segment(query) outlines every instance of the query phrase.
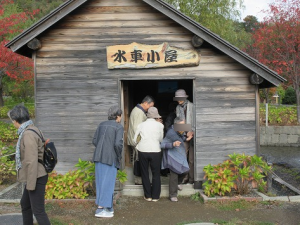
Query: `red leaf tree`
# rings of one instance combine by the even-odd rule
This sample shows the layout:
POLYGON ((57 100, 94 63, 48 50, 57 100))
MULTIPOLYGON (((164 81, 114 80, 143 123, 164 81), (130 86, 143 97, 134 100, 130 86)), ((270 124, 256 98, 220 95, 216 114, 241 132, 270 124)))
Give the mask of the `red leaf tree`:
POLYGON ((20 33, 25 28, 30 25, 33 21, 33 17, 38 11, 38 10, 31 12, 19 12, 19 8, 14 4, 12 0, 2 0, 0 7, 0 106, 4 106, 3 95, 3 77, 7 76, 17 82, 29 81, 29 82, 33 83, 33 61, 30 59, 17 54, 8 49, 4 46, 8 41, 11 38, 16 34, 20 33))
POLYGON ((268 15, 253 34, 253 38, 255 41, 251 52, 247 52, 288 80, 288 85, 292 85, 296 91, 297 99, 297 111, 298 123, 300 123, 300 92, 299 88, 300 82, 300 0, 275 0, 274 3, 269 4, 269 10, 264 11, 268 15))

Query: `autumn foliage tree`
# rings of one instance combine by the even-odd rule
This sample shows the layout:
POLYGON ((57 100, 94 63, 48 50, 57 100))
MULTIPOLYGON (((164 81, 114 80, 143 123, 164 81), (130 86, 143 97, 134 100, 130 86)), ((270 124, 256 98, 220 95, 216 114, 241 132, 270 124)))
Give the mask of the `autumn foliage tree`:
POLYGON ((3 98, 3 82, 5 77, 14 80, 18 83, 25 82, 33 83, 33 61, 30 59, 17 54, 12 52, 11 50, 4 47, 7 42, 18 33, 22 32, 24 28, 26 28, 31 25, 34 21, 34 16, 39 10, 35 10, 31 12, 22 12, 18 6, 11 0, 2 0, 0 6, 0 106, 3 106, 4 103, 3 98))
POLYGON ((300 123, 300 92, 299 88, 300 82, 300 0, 275 0, 273 3, 269 4, 269 10, 265 11, 268 15, 253 34, 253 38, 255 41, 252 47, 255 49, 248 53, 251 54, 261 62, 278 73, 280 75, 286 78, 289 83, 285 85, 292 85, 297 94, 297 111, 298 123, 300 123))

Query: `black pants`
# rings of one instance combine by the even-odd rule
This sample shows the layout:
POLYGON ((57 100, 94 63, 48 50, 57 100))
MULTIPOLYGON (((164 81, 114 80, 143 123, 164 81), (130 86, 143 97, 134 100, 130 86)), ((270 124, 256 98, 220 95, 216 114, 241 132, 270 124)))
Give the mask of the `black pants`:
POLYGON ((34 214, 36 218, 39 225, 50 225, 50 222, 48 217, 45 211, 45 187, 48 180, 48 175, 47 175, 37 179, 36 188, 32 191, 28 191, 25 186, 23 194, 21 200, 21 204, 23 220, 23 224, 26 225, 32 225, 33 223, 33 214, 34 214))
POLYGON ((158 199, 160 198, 161 188, 160 172, 161 164, 161 153, 159 152, 153 152, 155 153, 149 152, 140 152, 139 150, 138 155, 139 153, 139 158, 141 169, 141 174, 144 192, 144 196, 147 198, 158 199), (149 178, 149 171, 148 169, 150 164, 152 175, 152 187, 149 178))
POLYGON ((178 189, 178 184, 181 184, 183 180, 187 173, 182 174, 178 174, 174 172, 171 170, 170 170, 169 187, 169 196, 170 198, 175 197, 177 197, 178 189))

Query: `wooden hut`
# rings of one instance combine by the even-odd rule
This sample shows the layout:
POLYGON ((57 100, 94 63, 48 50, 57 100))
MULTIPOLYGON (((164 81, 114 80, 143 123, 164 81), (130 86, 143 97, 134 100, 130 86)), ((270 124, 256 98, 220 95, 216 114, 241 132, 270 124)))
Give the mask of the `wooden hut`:
POLYGON ((125 142, 124 161, 123 166, 131 167, 131 155, 126 145, 126 132, 131 109, 148 94, 156 99, 156 106, 164 117, 168 114, 168 106, 173 100, 175 89, 184 88, 195 106, 194 112, 196 125, 195 142, 195 186, 199 187, 203 178, 203 167, 209 163, 214 164, 222 162, 231 153, 259 154, 259 89, 278 85, 285 80, 274 72, 218 36, 161 0, 68 0, 56 9, 19 35, 6 45, 15 52, 33 58, 35 71, 36 124, 46 135, 54 141, 59 151, 59 162, 56 169, 61 173, 73 168, 78 159, 91 160, 94 148, 91 143, 94 132, 99 122, 107 120, 107 110, 111 105, 119 104, 124 112, 125 142), (178 54, 167 58, 165 47, 178 54), (134 60, 141 62, 147 60, 145 65, 134 64, 134 60), (125 64, 123 52, 130 53, 125 64), (177 60, 178 64, 166 65, 177 60), (157 63, 159 56, 161 65, 157 63))

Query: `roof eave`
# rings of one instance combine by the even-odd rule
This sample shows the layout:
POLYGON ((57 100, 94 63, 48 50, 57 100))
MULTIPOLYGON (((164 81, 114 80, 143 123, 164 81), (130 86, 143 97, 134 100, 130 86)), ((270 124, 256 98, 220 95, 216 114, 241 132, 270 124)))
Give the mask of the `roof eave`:
POLYGON ((277 86, 286 81, 286 80, 275 72, 259 62, 255 59, 250 56, 223 39, 219 36, 209 30, 182 13, 169 4, 161 0, 142 0, 168 17, 172 19, 193 33, 204 39, 205 41, 218 49, 231 57, 249 69, 258 74, 265 79, 269 81, 272 85, 277 86))

